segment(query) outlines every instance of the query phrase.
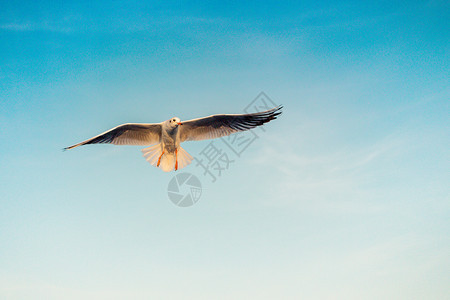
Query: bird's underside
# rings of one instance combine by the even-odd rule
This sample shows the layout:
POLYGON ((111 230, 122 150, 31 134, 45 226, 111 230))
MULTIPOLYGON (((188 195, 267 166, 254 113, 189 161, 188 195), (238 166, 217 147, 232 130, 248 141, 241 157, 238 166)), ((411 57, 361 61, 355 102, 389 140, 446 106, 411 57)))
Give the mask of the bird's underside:
POLYGON ((160 123, 142 124, 136 124, 132 123, 120 125, 114 128, 92 138, 77 144, 64 148, 65 151, 82 145, 107 143, 118 145, 140 145, 151 146, 142 150, 144 156, 149 163, 167 172, 174 169, 178 170, 190 164, 193 158, 180 145, 181 142, 188 141, 194 141, 218 138, 223 136, 227 136, 233 133, 252 129, 277 118, 281 113, 282 106, 277 107, 263 112, 248 114, 233 114, 214 115, 182 122, 177 117, 160 123))

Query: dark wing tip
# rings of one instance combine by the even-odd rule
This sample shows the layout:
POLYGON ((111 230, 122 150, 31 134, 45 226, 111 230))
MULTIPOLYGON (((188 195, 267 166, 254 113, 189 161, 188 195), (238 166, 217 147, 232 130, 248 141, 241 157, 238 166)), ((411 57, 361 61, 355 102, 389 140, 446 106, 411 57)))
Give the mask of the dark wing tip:
POLYGON ((276 117, 282 114, 283 105, 278 105, 278 106, 269 110, 265 112, 262 112, 261 115, 266 118, 267 122, 268 121, 278 118, 276 117))
POLYGON ((227 125, 231 128, 239 131, 244 130, 248 130, 265 124, 277 118, 277 116, 281 114, 283 106, 280 105, 276 107, 262 112, 260 112, 246 115, 242 115, 235 118, 236 122, 231 122, 227 125))
POLYGON ((280 104, 281 105, 279 105, 276 107, 270 110, 272 112, 277 114, 281 114, 282 112, 282 108, 283 110, 284 106, 280 104))
POLYGON ((76 147, 80 145, 81 144, 75 144, 77 145, 73 145, 68 147, 63 148, 62 151, 66 151, 76 147))
POLYGON ((275 117, 281 114, 282 114, 283 105, 278 105, 278 106, 272 109, 271 111, 273 116, 275 116, 275 117))
POLYGON ((279 105, 275 107, 266 111, 258 113, 256 113, 260 115, 259 116, 268 118, 275 117, 281 114, 282 114, 283 105, 279 105))

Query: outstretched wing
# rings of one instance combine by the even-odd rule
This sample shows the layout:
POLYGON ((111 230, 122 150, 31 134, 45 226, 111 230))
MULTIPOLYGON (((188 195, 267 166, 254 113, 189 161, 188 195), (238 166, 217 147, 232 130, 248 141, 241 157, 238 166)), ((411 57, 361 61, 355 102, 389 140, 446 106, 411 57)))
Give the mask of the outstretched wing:
POLYGON ((207 117, 182 122, 182 126, 179 127, 181 141, 213 139, 216 138, 229 135, 236 132, 248 130, 264 124, 274 119, 282 113, 282 106, 278 106, 278 107, 262 112, 247 114, 234 114, 214 115, 207 117))
POLYGON ((148 145, 156 143, 160 141, 161 131, 161 124, 123 124, 103 133, 92 138, 77 144, 64 148, 64 150, 68 150, 76 147, 88 144, 92 144, 107 143, 118 145, 148 145))

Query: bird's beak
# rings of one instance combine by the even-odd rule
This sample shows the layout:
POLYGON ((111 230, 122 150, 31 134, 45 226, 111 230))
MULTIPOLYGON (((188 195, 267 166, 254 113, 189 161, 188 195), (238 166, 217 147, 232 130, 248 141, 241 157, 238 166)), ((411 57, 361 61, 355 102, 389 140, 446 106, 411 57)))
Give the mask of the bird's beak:
POLYGON ((184 125, 180 122, 176 123, 179 125, 184 125))

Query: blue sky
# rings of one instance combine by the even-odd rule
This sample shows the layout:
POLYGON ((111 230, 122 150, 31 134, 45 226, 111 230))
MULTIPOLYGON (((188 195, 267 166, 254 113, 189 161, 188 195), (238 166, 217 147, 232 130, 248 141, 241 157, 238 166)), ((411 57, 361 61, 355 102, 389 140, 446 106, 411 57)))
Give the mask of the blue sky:
MULTIPOLYGON (((391 299, 443 299, 450 293, 449 270, 449 94, 449 5, 445 1, 363 2, 359 1, 251 2, 176 2, 108 1, 86 2, 2 1, 0 11, 0 299, 173 299, 180 298, 391 299), (193 164, 182 170, 198 175, 204 188, 201 200, 190 208, 177 208, 167 197, 167 185, 174 173, 167 174, 147 164, 136 146, 95 145, 64 152, 60 149, 125 122, 160 122, 176 115, 183 120, 218 113, 239 113, 262 91, 285 108, 282 117, 266 126, 266 130, 214 184, 193 164)), ((208 141, 182 144, 191 155, 198 156, 208 141)))

